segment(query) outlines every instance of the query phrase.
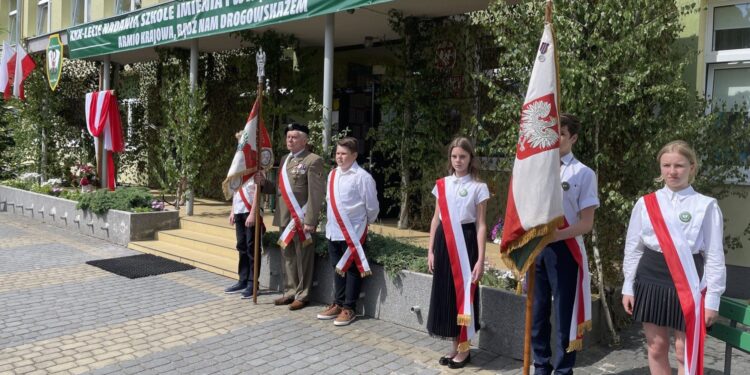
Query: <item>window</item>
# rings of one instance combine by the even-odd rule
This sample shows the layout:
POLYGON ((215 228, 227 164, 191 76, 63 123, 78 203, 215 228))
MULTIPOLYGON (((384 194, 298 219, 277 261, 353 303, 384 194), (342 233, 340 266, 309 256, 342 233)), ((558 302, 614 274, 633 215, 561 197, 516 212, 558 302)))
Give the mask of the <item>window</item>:
POLYGON ((141 8, 141 0, 116 0, 115 13, 117 15, 125 13, 136 10, 141 8))
POLYGON ((731 111, 733 107, 750 106, 750 63, 731 63, 727 64, 714 64, 709 67, 708 82, 706 91, 707 95, 712 101, 713 105, 724 106, 726 111, 731 111))
POLYGON ((729 62, 744 59, 750 59, 750 0, 736 1, 723 0, 712 2, 708 8, 706 39, 706 59, 708 63, 721 62, 729 62))
POLYGON ((10 39, 9 43, 15 43, 17 40, 18 25, 17 22, 18 17, 17 4, 15 1, 10 1, 9 20, 9 34, 10 39))
POLYGON ((37 16, 36 35, 48 34, 51 28, 50 25, 50 0, 37 0, 37 16))
POLYGON ((71 26, 79 25, 89 21, 90 7, 90 0, 72 0, 71 15, 71 26))

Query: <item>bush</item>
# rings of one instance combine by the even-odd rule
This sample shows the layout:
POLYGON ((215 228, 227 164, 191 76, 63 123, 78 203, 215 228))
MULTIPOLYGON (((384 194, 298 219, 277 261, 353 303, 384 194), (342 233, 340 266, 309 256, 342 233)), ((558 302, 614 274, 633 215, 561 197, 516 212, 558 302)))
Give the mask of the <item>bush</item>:
POLYGON ((0 182, 0 184, 10 187, 25 190, 31 190, 31 189, 34 184, 32 181, 28 181, 19 179, 10 179, 12 180, 7 180, 0 182))
POLYGON ((35 183, 31 186, 29 190, 36 193, 47 195, 51 195, 52 193, 52 188, 54 188, 50 185, 40 185, 35 183))
POLYGON ((77 190, 63 190, 60 195, 59 197, 65 199, 71 200, 74 201, 78 201, 80 200, 83 193, 77 190))
POLYGON ((132 211, 137 208, 142 207, 150 207, 152 199, 151 194, 144 188, 122 188, 114 191, 114 192, 104 189, 91 193, 81 194, 77 208, 86 210, 90 210, 97 214, 103 214, 112 209, 124 211, 132 211))

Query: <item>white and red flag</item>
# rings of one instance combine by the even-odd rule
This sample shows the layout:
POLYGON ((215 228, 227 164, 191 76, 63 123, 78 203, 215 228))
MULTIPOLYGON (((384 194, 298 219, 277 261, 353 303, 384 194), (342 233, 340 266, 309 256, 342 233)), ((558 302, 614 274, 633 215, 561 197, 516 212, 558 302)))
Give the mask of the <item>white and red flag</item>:
POLYGON ((16 48, 16 52, 15 56, 16 58, 13 83, 13 95, 23 100, 25 99, 23 83, 36 66, 32 58, 27 54, 22 45, 18 44, 16 48))
POLYGON ((536 256, 551 240, 555 231, 563 222, 562 190, 561 186, 560 171, 557 70, 552 25, 548 23, 545 27, 537 53, 521 114, 519 136, 507 201, 505 221, 501 244, 501 256, 506 265, 518 274, 524 274, 534 262, 536 256))
POLYGON ((109 190, 115 190, 115 172, 113 154, 115 152, 119 153, 124 151, 124 141, 122 135, 121 123, 117 100, 112 90, 105 90, 86 94, 85 112, 87 121, 87 129, 91 135, 95 138, 95 146, 97 154, 99 153, 99 145, 98 138, 103 135, 103 152, 106 159, 100 162, 107 163, 106 176, 99 176, 103 179, 106 179, 109 190))
POLYGON ((223 191, 226 199, 231 199, 233 192, 257 172, 259 168, 265 168, 269 166, 273 163, 273 157, 270 139, 261 116, 261 99, 259 96, 255 102, 249 115, 242 133, 238 133, 238 144, 232 162, 225 179, 222 184, 223 191), (261 161, 258 160, 258 149, 256 145, 256 130, 260 125, 260 140, 261 148, 260 153, 261 161))
POLYGON ((10 99, 13 95, 14 85, 14 80, 16 68, 16 52, 9 47, 8 50, 7 60, 5 60, 2 68, 5 72, 7 79, 4 86, 3 85, 4 99, 6 100, 10 99))
MULTIPOLYGON (((9 75, 8 63, 11 59, 14 53, 14 52, 7 41, 3 41, 3 50, 2 55, 0 58, 0 89, 4 94, 8 93, 6 99, 9 98, 12 93, 12 80, 13 74, 9 75)), ((15 67, 15 61, 14 63, 14 69, 15 67)))

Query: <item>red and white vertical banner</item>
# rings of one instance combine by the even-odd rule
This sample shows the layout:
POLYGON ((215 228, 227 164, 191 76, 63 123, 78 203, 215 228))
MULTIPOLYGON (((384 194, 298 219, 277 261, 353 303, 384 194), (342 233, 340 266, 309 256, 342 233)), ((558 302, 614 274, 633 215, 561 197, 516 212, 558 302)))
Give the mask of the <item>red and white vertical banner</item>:
POLYGON ((105 90, 86 94, 85 112, 87 121, 87 129, 91 135, 95 138, 95 147, 98 155, 99 149, 98 137, 103 137, 104 156, 102 162, 107 162, 107 176, 99 176, 103 179, 106 179, 109 190, 115 190, 115 173, 113 153, 120 153, 124 151, 124 142, 122 134, 120 115, 116 97, 112 90, 105 90))
POLYGON ((25 99, 23 83, 36 66, 32 58, 26 52, 22 45, 18 44, 16 48, 16 57, 15 70, 13 84, 13 95, 23 100, 25 99))
POLYGON ((4 99, 9 99, 12 94, 13 76, 15 69, 15 59, 13 65, 13 73, 9 74, 9 66, 8 64, 14 54, 14 52, 11 46, 7 41, 3 41, 3 49, 2 54, 0 58, 0 89, 3 93, 8 95, 4 99))

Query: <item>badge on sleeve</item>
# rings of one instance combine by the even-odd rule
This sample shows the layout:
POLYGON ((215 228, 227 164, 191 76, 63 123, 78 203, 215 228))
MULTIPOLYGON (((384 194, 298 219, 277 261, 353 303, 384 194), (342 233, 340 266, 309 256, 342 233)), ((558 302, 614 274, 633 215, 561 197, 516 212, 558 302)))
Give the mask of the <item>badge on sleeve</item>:
POLYGON ((690 213, 685 211, 679 214, 679 219, 684 223, 688 223, 691 219, 692 217, 690 213))

